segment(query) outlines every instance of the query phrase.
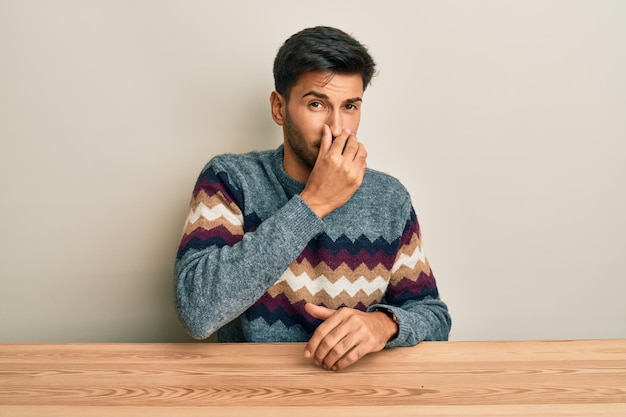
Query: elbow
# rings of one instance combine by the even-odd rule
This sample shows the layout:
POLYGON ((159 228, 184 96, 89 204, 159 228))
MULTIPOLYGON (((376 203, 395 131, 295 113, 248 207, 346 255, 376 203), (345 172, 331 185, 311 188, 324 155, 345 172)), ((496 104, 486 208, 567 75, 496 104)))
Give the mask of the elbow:
POLYGON ((190 336, 197 340, 202 340, 208 338, 216 329, 212 328, 212 324, 210 318, 212 315, 208 310, 209 304, 207 298, 196 288, 189 286, 189 278, 180 273, 176 275, 175 298, 174 303, 177 316, 179 321, 190 336))
POLYGON ((441 303, 443 305, 432 313, 436 316, 436 323, 438 323, 433 330, 432 339, 434 341, 448 341, 451 329, 452 323, 451 316, 445 304, 441 303))
POLYGON ((439 299, 430 299, 425 303, 427 307, 423 312, 423 321, 424 319, 421 335, 418 339, 425 341, 448 341, 452 323, 450 314, 446 304, 439 299))
POLYGON ((214 331, 207 322, 205 313, 204 315, 199 307, 187 305, 189 304, 182 302, 177 295, 176 307, 176 311, 179 321, 191 337, 197 340, 202 340, 208 338, 214 331))

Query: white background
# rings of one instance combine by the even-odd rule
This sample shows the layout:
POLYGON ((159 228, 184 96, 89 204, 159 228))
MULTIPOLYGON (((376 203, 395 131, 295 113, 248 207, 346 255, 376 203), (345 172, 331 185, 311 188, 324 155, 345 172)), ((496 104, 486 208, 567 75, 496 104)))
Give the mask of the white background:
POLYGON ((273 87, 271 65, 277 49, 292 32, 318 24, 337 26, 366 43, 379 65, 379 74, 366 92, 360 137, 370 152, 369 166, 396 175, 410 191, 422 226, 425 244, 442 296, 453 314, 452 340, 599 338, 626 337, 626 180, 626 1, 324 1, 70 1, 0 0, 0 342, 113 341, 189 341, 173 313, 172 268, 193 184, 204 163, 215 154, 276 147, 282 140, 280 129, 271 122, 268 97, 273 87))

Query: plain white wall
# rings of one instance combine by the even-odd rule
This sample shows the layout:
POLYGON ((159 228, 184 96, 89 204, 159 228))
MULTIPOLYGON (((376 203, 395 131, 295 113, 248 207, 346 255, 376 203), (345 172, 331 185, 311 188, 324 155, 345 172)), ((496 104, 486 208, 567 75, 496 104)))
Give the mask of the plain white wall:
POLYGON ((281 132, 270 120, 268 98, 273 86, 270 64, 283 39, 305 27, 321 24, 339 26, 367 44, 379 65, 379 75, 366 93, 360 137, 370 151, 369 165, 399 177, 410 191, 423 228, 425 243, 442 295, 453 313, 452 340, 626 337, 626 220, 626 1, 316 1, 69 1, 0 0, 0 342, 112 341, 190 341, 176 320, 172 300, 172 267, 194 180, 207 159, 218 153, 273 148, 281 142, 281 132))

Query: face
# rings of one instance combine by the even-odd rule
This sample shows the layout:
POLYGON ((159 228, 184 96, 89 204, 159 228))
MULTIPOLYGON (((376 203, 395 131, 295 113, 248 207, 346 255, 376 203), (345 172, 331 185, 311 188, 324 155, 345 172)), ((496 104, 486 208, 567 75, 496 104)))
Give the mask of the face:
POLYGON ((271 97, 272 115, 276 123, 283 126, 284 144, 284 166, 287 173, 295 179, 301 182, 306 182, 318 155, 324 125, 329 125, 333 138, 339 135, 343 129, 350 129, 353 134, 357 132, 360 120, 363 90, 363 82, 360 74, 339 74, 331 75, 326 72, 309 72, 301 75, 298 81, 292 88, 288 103, 278 92, 273 92, 271 97))

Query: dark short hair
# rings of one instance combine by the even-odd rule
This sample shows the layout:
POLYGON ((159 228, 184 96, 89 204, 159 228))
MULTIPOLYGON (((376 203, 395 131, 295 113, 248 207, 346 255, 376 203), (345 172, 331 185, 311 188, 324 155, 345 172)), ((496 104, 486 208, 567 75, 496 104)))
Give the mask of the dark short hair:
POLYGON ((375 73, 375 63, 364 45, 348 34, 338 29, 324 26, 319 26, 305 29, 293 35, 285 41, 279 50, 274 60, 273 71, 276 91, 288 100, 292 88, 297 82, 299 76, 306 72, 313 71, 322 71, 334 74, 352 74, 359 73, 363 81, 363 89, 366 89, 375 73))

